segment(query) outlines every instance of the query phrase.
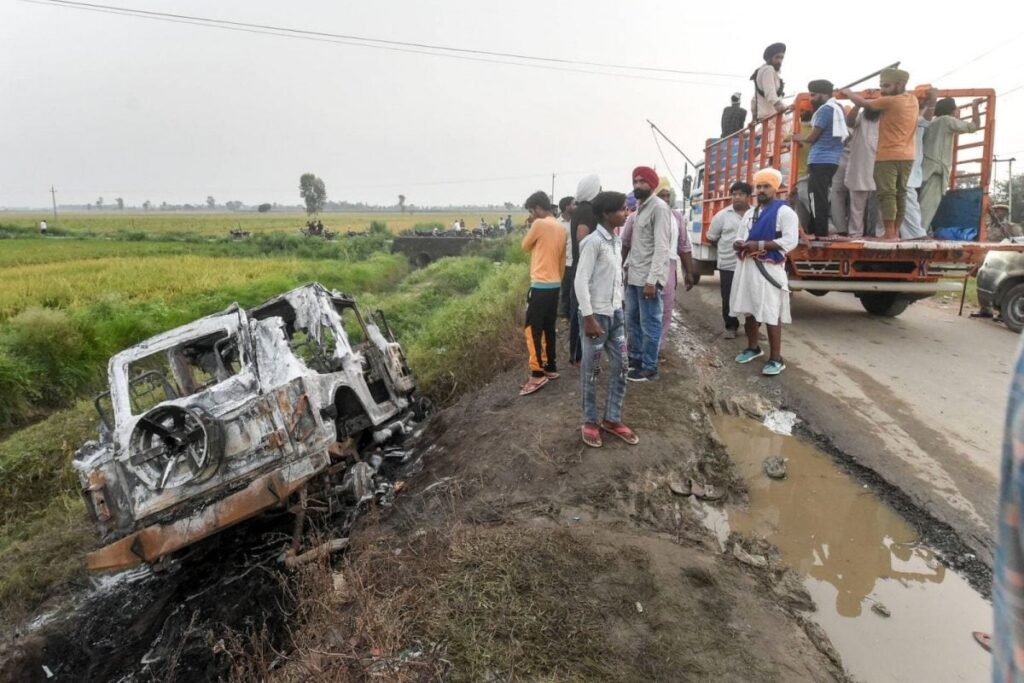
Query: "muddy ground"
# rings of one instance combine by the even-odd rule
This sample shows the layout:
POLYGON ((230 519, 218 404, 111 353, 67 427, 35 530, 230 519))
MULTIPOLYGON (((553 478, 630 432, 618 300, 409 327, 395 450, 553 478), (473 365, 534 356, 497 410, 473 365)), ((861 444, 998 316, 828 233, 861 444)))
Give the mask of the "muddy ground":
MULTIPOLYGON (((804 589, 770 549, 739 539, 743 552, 725 551, 701 522, 707 505, 671 491, 689 477, 714 485, 727 495, 722 504, 743 505, 744 489, 710 423, 707 363, 669 351, 660 382, 629 386, 626 418, 642 438, 638 447, 611 440, 599 451, 580 444, 577 374, 572 368, 533 397, 517 396, 522 372, 508 372, 432 418, 410 446, 412 463, 392 474, 403 483, 393 505, 372 507, 349 534, 346 519, 321 522, 322 536, 350 535, 352 546, 344 556, 285 576, 274 562, 290 530, 286 519, 271 519, 236 529, 198 550, 168 574, 131 573, 81 597, 3 647, 2 680, 419 680, 492 681, 639 680, 830 681, 847 679, 824 632, 803 616, 814 607, 804 589), (749 553, 768 559, 751 567, 749 553)), ((750 392, 730 397, 731 410, 763 411, 768 404, 750 392)))

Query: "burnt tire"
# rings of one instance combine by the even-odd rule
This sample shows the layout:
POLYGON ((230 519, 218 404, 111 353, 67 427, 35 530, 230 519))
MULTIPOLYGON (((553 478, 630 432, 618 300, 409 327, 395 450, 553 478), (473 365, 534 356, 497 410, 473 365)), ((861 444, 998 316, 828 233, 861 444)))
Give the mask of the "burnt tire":
POLYGON ((859 297, 861 304, 867 312, 873 315, 887 317, 896 317, 906 310, 912 301, 910 298, 895 292, 871 292, 862 294, 859 297))
POLYGON ((1024 282, 1011 287, 1002 298, 1000 305, 1000 311, 1003 322, 1007 328, 1016 333, 1024 329, 1024 282))

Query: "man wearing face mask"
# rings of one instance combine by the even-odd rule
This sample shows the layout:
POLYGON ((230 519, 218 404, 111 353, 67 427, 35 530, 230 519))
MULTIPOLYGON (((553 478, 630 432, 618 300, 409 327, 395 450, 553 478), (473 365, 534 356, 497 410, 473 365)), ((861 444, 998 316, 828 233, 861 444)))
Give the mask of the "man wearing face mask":
POLYGON ((744 328, 748 347, 735 357, 736 363, 745 364, 765 355, 758 341, 760 324, 766 324, 770 350, 769 360, 762 369, 762 375, 776 376, 786 368, 781 352, 782 325, 791 323, 788 283, 785 267, 785 254, 797 245, 799 237, 799 221, 796 213, 776 196, 782 181, 782 174, 772 167, 756 172, 753 179, 757 205, 746 212, 737 240, 732 244, 738 259, 730 300, 731 316, 736 317, 745 316, 744 328))
POLYGON ((641 166, 632 171, 633 189, 638 205, 633 223, 631 243, 624 262, 627 273, 625 300, 629 363, 631 367, 626 379, 636 382, 655 380, 658 376, 658 354, 662 329, 662 292, 667 283, 672 216, 668 204, 653 194, 660 181, 656 173, 651 167, 641 166))

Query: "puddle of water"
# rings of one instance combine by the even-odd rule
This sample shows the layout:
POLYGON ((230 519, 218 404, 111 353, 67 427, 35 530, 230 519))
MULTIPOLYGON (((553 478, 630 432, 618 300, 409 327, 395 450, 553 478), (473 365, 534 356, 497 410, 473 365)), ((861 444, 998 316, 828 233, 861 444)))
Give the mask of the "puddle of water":
POLYGON ((720 538, 730 528, 753 537, 762 537, 778 547, 785 563, 800 573, 819 610, 810 616, 825 628, 852 676, 867 681, 990 681, 990 658, 971 638, 971 630, 991 630, 991 606, 958 575, 944 567, 932 551, 918 544, 916 532, 898 515, 855 480, 837 468, 828 455, 794 437, 777 434, 753 420, 721 415, 714 422, 749 490, 749 509, 732 509, 725 515, 709 515, 705 521, 720 538), (770 480, 762 471, 762 461, 769 456, 785 457, 788 472, 786 480, 770 480), (877 600, 893 614, 890 618, 881 617, 870 609, 877 600))

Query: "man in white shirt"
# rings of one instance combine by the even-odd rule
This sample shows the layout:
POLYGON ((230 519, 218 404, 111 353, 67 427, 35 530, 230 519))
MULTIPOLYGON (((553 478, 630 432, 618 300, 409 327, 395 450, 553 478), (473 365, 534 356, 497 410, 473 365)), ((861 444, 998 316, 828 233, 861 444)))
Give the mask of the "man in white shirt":
POLYGON ((46 220, 41 220, 39 226, 39 231, 41 235, 46 235, 48 230, 48 226, 46 220))
POLYGON ((739 238, 744 216, 749 209, 752 189, 748 183, 740 181, 733 183, 730 189, 731 206, 720 211, 713 217, 707 233, 707 240, 717 247, 717 266, 719 273, 722 304, 722 315, 725 326, 724 339, 736 339, 739 325, 738 319, 730 314, 730 297, 737 261, 736 254, 732 246, 739 238))
POLYGON ((770 348, 769 361, 763 366, 762 375, 776 376, 786 368, 781 352, 782 324, 791 322, 788 282, 785 266, 785 254, 798 245, 799 236, 799 221, 796 212, 775 196, 782 181, 782 174, 773 167, 756 172, 753 179, 758 205, 746 212, 738 239, 732 245, 739 259, 730 299, 730 310, 733 317, 745 316, 745 330, 748 346, 734 359, 742 365, 765 355, 758 342, 759 329, 762 322, 766 325, 770 348))
POLYGON ((786 47, 784 43, 774 43, 765 49, 763 55, 764 63, 755 71, 750 80, 754 81, 755 94, 752 100, 752 120, 756 122, 785 110, 785 105, 781 100, 784 90, 784 84, 780 75, 781 66, 785 57, 786 47))

